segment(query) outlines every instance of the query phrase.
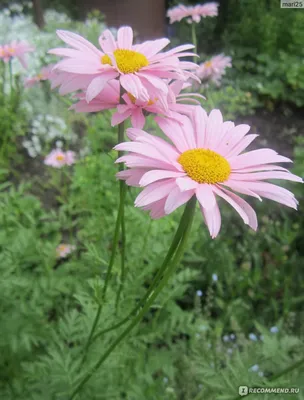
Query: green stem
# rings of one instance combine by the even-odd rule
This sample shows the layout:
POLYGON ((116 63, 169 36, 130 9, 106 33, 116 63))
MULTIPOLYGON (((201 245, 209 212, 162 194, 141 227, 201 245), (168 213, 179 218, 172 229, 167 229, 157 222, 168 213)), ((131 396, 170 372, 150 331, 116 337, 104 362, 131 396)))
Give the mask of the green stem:
MULTIPOLYGON (((191 26, 192 40, 194 47, 195 45, 194 49, 194 53, 197 54, 197 44, 196 27, 196 23, 192 22, 191 26)), ((196 57, 193 57, 193 62, 196 62, 196 57)))
POLYGON ((268 380, 273 381, 290 372, 302 365, 304 362, 304 358, 301 359, 295 363, 283 370, 279 373, 273 376, 268 380))
POLYGON ((172 257, 180 241, 183 234, 183 228, 186 222, 187 214, 184 212, 177 230, 171 244, 169 249, 163 262, 157 273, 153 279, 145 295, 139 302, 136 306, 123 320, 118 323, 107 328, 97 333, 94 337, 92 341, 93 342, 103 334, 116 329, 128 322, 133 315, 137 314, 137 313, 150 295, 160 280, 164 272, 165 268, 168 264, 172 257))
MULTIPOLYGON (((125 267, 125 258, 126 238, 125 227, 124 208, 126 189, 126 185, 124 181, 120 179, 120 202, 122 203, 122 207, 121 230, 121 271, 120 284, 117 293, 115 307, 117 311, 119 304, 120 296, 124 285, 126 272, 125 267)), ((124 121, 118 127, 118 143, 122 143, 124 140, 124 121)), ((123 171, 124 167, 124 163, 119 163, 119 171, 123 171)), ((122 156, 122 152, 119 152, 118 157, 122 156)))
POLYGON ((10 58, 9 63, 9 68, 10 84, 10 90, 11 94, 10 92, 11 95, 11 97, 14 89, 13 86, 13 72, 12 65, 12 61, 10 58))
MULTIPOLYGON (((113 241, 111 255, 104 284, 101 299, 101 304, 99 304, 95 318, 87 341, 84 350, 84 354, 80 365, 82 365, 86 358, 89 347, 90 347, 95 330, 98 324, 104 302, 105 302, 106 294, 109 282, 111 277, 117 249, 118 245, 119 239, 120 228, 122 224, 122 220, 124 219, 124 209, 125 189, 125 185, 123 181, 120 181, 120 198, 119 207, 116 222, 113 241)), ((118 126, 118 144, 123 140, 124 128, 124 122, 118 126)), ((124 266, 124 251, 122 256, 123 260, 122 263, 124 266)), ((122 246, 124 250, 124 242, 122 246)))
POLYGON ((185 224, 183 227, 183 234, 173 260, 172 261, 164 274, 163 278, 151 295, 147 300, 142 309, 140 313, 136 316, 134 318, 129 325, 116 339, 91 370, 87 374, 80 383, 74 391, 69 399, 69 400, 73 400, 79 391, 99 368, 109 356, 130 332, 142 319, 153 303, 156 298, 162 290, 177 267, 182 257, 185 250, 186 244, 190 231, 194 215, 196 200, 194 196, 188 203, 185 209, 184 213, 187 216, 185 224))

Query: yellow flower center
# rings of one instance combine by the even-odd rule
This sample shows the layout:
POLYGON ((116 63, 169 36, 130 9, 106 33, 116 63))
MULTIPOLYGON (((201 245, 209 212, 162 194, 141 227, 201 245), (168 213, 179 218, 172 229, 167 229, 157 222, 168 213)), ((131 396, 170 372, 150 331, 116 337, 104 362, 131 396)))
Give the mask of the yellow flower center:
POLYGON ((199 149, 188 150, 182 153, 179 157, 177 161, 181 164, 184 170, 190 178, 199 183, 215 184, 217 183, 226 181, 229 177, 231 170, 230 164, 224 157, 213 151, 208 149, 204 149, 198 148, 199 149))
POLYGON ((60 154, 56 156, 56 160, 59 161, 63 161, 65 159, 64 155, 60 155, 60 154))
MULTIPOLYGON (((138 72, 142 68, 149 65, 148 60, 145 55, 135 51, 126 49, 117 49, 113 52, 117 65, 117 66, 122 73, 126 74, 138 72)), ((108 55, 104 55, 101 59, 102 64, 112 65, 112 61, 108 55)))
POLYGON ((212 62, 211 61, 207 61, 206 63, 205 61, 205 67, 210 68, 212 67, 212 62))

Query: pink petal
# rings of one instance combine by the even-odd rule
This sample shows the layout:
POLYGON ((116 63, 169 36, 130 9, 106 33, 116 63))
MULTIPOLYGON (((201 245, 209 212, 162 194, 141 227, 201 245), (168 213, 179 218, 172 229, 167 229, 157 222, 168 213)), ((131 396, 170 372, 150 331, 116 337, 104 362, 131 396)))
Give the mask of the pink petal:
POLYGON ((154 75, 142 72, 138 72, 137 75, 138 77, 143 78, 149 82, 152 86, 166 94, 168 93, 168 87, 166 83, 162 80, 159 78, 154 76, 154 75))
MULTIPOLYGON (((243 220, 245 224, 249 225, 249 219, 247 214, 243 208, 239 203, 232 195, 231 197, 232 192, 229 192, 223 189, 216 186, 214 186, 213 190, 215 191, 214 192, 228 202, 239 214, 243 220)), ((237 197, 239 196, 234 195, 237 197)))
POLYGON ((233 201, 241 208, 246 215, 248 220, 248 224, 252 229, 256 231, 258 226, 258 223, 256 214, 254 210, 245 200, 233 193, 225 189, 222 189, 230 198, 233 201))
POLYGON ((205 148, 206 138, 206 130, 208 117, 206 111, 201 107, 196 107, 193 113, 194 127, 195 130, 197 147, 200 148, 205 148))
POLYGON ((161 170, 152 170, 145 173, 140 182, 140 186, 146 186, 152 183, 163 179, 170 178, 177 178, 185 175, 184 173, 175 171, 161 170))
POLYGON ((133 31, 131 27, 126 26, 118 29, 117 37, 118 47, 121 49, 132 49, 133 39, 133 31))
POLYGON ((120 82, 123 87, 126 91, 130 93, 136 98, 149 101, 149 96, 147 91, 143 85, 139 77, 133 74, 127 74, 125 75, 121 75, 120 78, 120 82))
POLYGON ((260 150, 255 150, 230 158, 229 161, 231 165, 233 170, 245 168, 250 167, 257 165, 266 164, 274 162, 292 162, 291 160, 285 157, 279 155, 274 151, 270 149, 258 149, 260 150))
POLYGON ((199 186, 199 183, 186 176, 185 177, 181 177, 176 180, 176 182, 181 192, 195 189, 199 186))
POLYGON ((155 117, 155 120, 161 129, 170 140, 171 140, 178 150, 178 151, 183 152, 189 149, 183 132, 180 126, 177 122, 167 119, 163 117, 155 117))
POLYGON ((137 207, 141 207, 149 204, 159 200, 165 197, 176 187, 175 182, 173 179, 169 179, 162 181, 153 183, 144 188, 142 192, 138 195, 135 201, 135 206, 137 207))
POLYGON ((112 115, 111 124, 113 126, 115 126, 119 124, 124 121, 130 117, 132 111, 130 110, 128 110, 122 113, 116 112, 112 115))
POLYGON ((121 151, 127 151, 152 158, 154 158, 157 160, 165 162, 170 162, 166 156, 160 153, 160 151, 152 145, 148 143, 132 142, 126 142, 118 144, 114 148, 114 150, 121 151))
POLYGON ((133 168, 135 169, 130 169, 118 172, 116 175, 117 178, 123 180, 125 180, 126 184, 130 186, 140 187, 139 182, 142 177, 146 172, 146 169, 137 169, 133 168))
POLYGON ((228 179, 228 180, 219 185, 219 187, 226 186, 227 186, 235 191, 236 191, 242 194, 249 195, 256 198, 261 201, 262 201, 261 197, 254 192, 248 189, 243 183, 238 181, 234 181, 233 179, 228 179))
POLYGON ((99 43, 102 49, 105 53, 113 53, 115 49, 117 49, 116 41, 115 40, 113 35, 110 30, 107 30, 103 32, 103 33, 99 38, 99 43))
POLYGON ((208 210, 200 206, 200 207, 205 219, 205 222, 208 228, 210 234, 213 239, 217 236, 220 230, 221 226, 221 216, 219 208, 217 203, 216 201, 214 208, 208 210))
MULTIPOLYGON (((234 147, 226 154, 226 157, 233 157, 238 155, 250 145, 256 137, 260 136, 255 134, 251 134, 249 135, 248 135, 243 139, 234 147)), ((222 155, 224 154, 222 153, 221 153, 222 155)))
POLYGON ((79 35, 68 31, 62 30, 57 30, 56 32, 59 37, 66 43, 75 48, 83 52, 88 52, 92 55, 98 56, 99 57, 101 53, 94 45, 79 35))
POLYGON ((121 157, 116 160, 115 163, 117 163, 124 162, 127 167, 132 168, 149 168, 162 169, 176 171, 176 169, 173 165, 157 160, 147 157, 143 156, 141 157, 137 155, 129 154, 121 157))
POLYGON ((141 109, 139 108, 135 109, 134 110, 131 114, 131 123, 134 128, 138 128, 141 129, 144 127, 145 123, 145 118, 141 109))
POLYGON ((194 190, 185 192, 181 192, 178 187, 175 187, 169 194, 166 201, 165 206, 165 213, 168 214, 172 213, 175 210, 182 205, 189 201, 195 193, 194 190))
POLYGON ((213 209, 216 203, 216 199, 215 196, 213 192, 213 184, 212 186, 208 184, 199 184, 197 188, 196 189, 196 195, 198 200, 202 207, 208 210, 213 209))
POLYGON ((147 41, 140 45, 139 44, 138 48, 135 50, 143 54, 148 58, 151 58, 170 43, 170 40, 165 38, 161 38, 163 39, 159 39, 152 41, 147 41))
POLYGON ((91 83, 89 85, 86 92, 86 101, 89 102, 97 96, 104 88, 108 82, 109 80, 114 79, 117 75, 117 73, 113 71, 108 72, 110 73, 104 73, 104 74, 93 79, 91 83))
POLYGON ((215 109, 216 110, 212 110, 208 117, 206 129, 206 135, 205 146, 207 149, 211 145, 213 136, 214 137, 216 137, 220 134, 223 122, 223 120, 222 115, 220 111, 215 109))
POLYGON ((226 156, 241 140, 248 132, 250 130, 250 126, 245 124, 241 124, 236 126, 230 130, 228 135, 226 135, 225 139, 222 143, 219 149, 220 149, 222 155, 226 156))
POLYGON ((299 177, 289 172, 271 171, 272 172, 268 172, 246 173, 237 173, 235 172, 231 173, 230 178, 234 180, 241 181, 255 181, 267 179, 280 179, 292 181, 297 182, 303 182, 302 178, 299 177))

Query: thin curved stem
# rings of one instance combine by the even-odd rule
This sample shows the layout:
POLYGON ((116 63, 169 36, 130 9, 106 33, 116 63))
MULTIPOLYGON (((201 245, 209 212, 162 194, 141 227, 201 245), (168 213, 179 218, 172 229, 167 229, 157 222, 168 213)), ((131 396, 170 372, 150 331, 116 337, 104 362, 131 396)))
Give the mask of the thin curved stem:
MULTIPOLYGON (((118 309, 121 292, 123 289, 125 278, 126 273, 125 264, 125 259, 126 237, 125 227, 124 206, 126 190, 126 185, 124 181, 120 179, 120 202, 122 203, 122 207, 121 230, 121 275, 119 288, 117 294, 115 306, 116 310, 118 309)), ((122 143, 124 140, 124 121, 118 127, 118 143, 122 143)), ((119 171, 124 171, 124 164, 120 162, 119 167, 119 171)), ((119 157, 123 154, 119 151, 119 157)))
MULTIPOLYGON (((86 358, 88 350, 91 344, 96 328, 98 324, 104 302, 105 302, 106 294, 109 282, 111 277, 117 249, 119 241, 120 228, 124 225, 124 212, 125 190, 125 183, 122 181, 120 181, 120 194, 119 207, 116 222, 113 241, 111 255, 104 284, 102 293, 101 298, 101 304, 99 304, 95 318, 87 341, 84 350, 83 359, 82 357, 81 365, 83 364, 86 358)), ((124 121, 118 126, 118 143, 123 142, 124 130, 124 121)), ((125 249, 125 239, 123 231, 122 245, 122 249, 123 249, 121 257, 122 268, 124 269, 125 249)))
MULTIPOLYGON (((194 50, 193 48, 195 55, 197 52, 197 41, 196 30, 196 26, 195 22, 192 22, 191 26, 192 40, 194 47, 195 45, 194 50)), ((196 62, 196 58, 194 56, 193 58, 193 62, 196 62)))
POLYGON ((167 283, 169 279, 179 264, 184 252, 186 244, 190 231, 194 215, 196 200, 194 196, 188 203, 186 207, 184 212, 187 216, 186 222, 183 228, 184 231, 182 236, 178 247, 175 253, 174 258, 167 269, 162 279, 159 284, 147 300, 142 309, 140 313, 136 316, 134 318, 129 325, 116 339, 91 370, 87 374, 80 383, 74 391, 69 399, 69 400, 73 400, 77 394, 90 378, 94 374, 113 351, 123 340, 138 323, 139 323, 151 306, 156 298, 167 283))
POLYGON ((97 333, 92 339, 92 343, 103 334, 116 329, 128 322, 133 315, 137 313, 150 295, 160 280, 164 272, 164 267, 168 264, 174 253, 180 241, 183 234, 183 227, 186 221, 187 216, 185 212, 184 212, 177 230, 171 244, 166 256, 162 264, 157 273, 154 277, 149 287, 149 288, 144 296, 130 313, 122 320, 118 323, 107 328, 97 333))

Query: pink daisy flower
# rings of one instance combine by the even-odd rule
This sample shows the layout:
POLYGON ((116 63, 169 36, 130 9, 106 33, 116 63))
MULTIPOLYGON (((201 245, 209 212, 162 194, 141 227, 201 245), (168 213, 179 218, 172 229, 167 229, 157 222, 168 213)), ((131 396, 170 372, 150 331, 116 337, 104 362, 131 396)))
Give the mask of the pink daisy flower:
POLYGON ((41 69, 40 73, 35 76, 28 78, 25 80, 24 85, 25 87, 29 88, 42 81, 44 81, 49 80, 52 75, 53 64, 49 64, 51 65, 46 66, 41 69))
POLYGON ((24 68, 28 68, 25 60, 25 55, 26 53, 34 51, 34 47, 31 46, 28 42, 24 41, 17 41, 15 40, 10 43, 0 47, 0 57, 5 63, 9 62, 12 58, 16 57, 20 62, 24 68))
POLYGON ((231 61, 232 61, 231 57, 220 54, 213 57, 209 60, 199 65, 199 67, 196 72, 197 76, 201 79, 203 83, 208 81, 212 81, 218 86, 222 77, 225 73, 225 69, 232 66, 231 61))
POLYGON ((170 23, 178 22, 187 17, 187 22, 191 23, 194 22, 199 23, 201 19, 207 17, 213 17, 218 15, 218 3, 214 2, 209 2, 211 3, 206 3, 202 5, 190 6, 179 5, 168 10, 167 17, 170 19, 170 23))
POLYGON ((99 43, 102 50, 98 49, 92 44, 80 36, 71 32, 57 30, 58 36, 73 48, 57 48, 48 52, 65 58, 55 66, 55 69, 69 73, 77 89, 77 75, 91 76, 91 80, 86 89, 86 99, 88 103, 103 91, 108 81, 118 78, 121 85, 126 92, 130 93, 136 98, 148 101, 150 97, 154 97, 156 92, 163 95, 168 93, 168 87, 162 78, 186 80, 190 77, 199 79, 188 70, 197 69, 196 63, 180 61, 178 57, 193 56, 192 52, 186 51, 195 47, 191 45, 183 45, 165 52, 159 52, 169 44, 169 40, 164 38, 152 41, 147 41, 141 44, 133 45, 133 30, 129 27, 121 27, 118 31, 116 42, 110 30, 106 30, 99 39, 99 43))
POLYGON ((158 98, 151 99, 148 101, 144 101, 137 99, 129 93, 123 95, 122 97, 126 104, 119 104, 117 107, 117 112, 114 113, 112 117, 112 126, 116 126, 127 119, 131 117, 131 123, 133 127, 141 129, 145 126, 145 116, 148 114, 159 114, 163 116, 164 112, 167 118, 172 118, 178 121, 180 120, 180 114, 187 115, 191 114, 194 106, 187 104, 182 104, 181 101, 187 101, 192 102, 195 104, 200 104, 200 102, 192 97, 197 97, 201 99, 205 99, 201 94, 191 93, 180 94, 181 90, 185 87, 191 86, 191 84, 186 84, 181 81, 173 81, 168 86, 169 91, 165 102, 158 98), (162 105, 168 104, 168 109, 162 105))
POLYGON ((66 244, 62 243, 63 244, 58 245, 56 249, 56 257, 59 258, 65 258, 74 251, 75 251, 76 247, 73 245, 66 244))
POLYGON ((172 143, 171 144, 161 138, 153 136, 142 130, 133 128, 127 129, 127 135, 132 141, 119 144, 115 147, 116 151, 129 151, 115 162, 124 162, 129 169, 117 173, 118 178, 126 181, 127 185, 145 187, 135 200, 135 206, 150 211, 151 218, 159 218, 171 213, 180 206, 189 201, 193 195, 197 197, 203 215, 211 236, 215 238, 219 233, 221 225, 221 215, 217 200, 218 196, 228 202, 239 214, 245 223, 256 231, 258 225, 255 211, 246 201, 235 193, 236 192, 260 199, 264 197, 296 209, 297 201, 291 192, 281 187, 264 181, 268 179, 284 179, 302 183, 302 179, 292 174, 286 169, 273 164, 279 162, 292 162, 287 158, 279 155, 271 149, 261 149, 242 153, 257 135, 252 134, 246 135, 250 128, 247 124, 235 126, 233 122, 223 122, 220 110, 213 110, 209 115, 200 107, 196 107, 191 119, 184 117, 184 125, 162 117, 157 117, 156 121, 164 133, 172 143))
POLYGON ((55 149, 50 152, 46 157, 44 161, 44 164, 51 166, 55 168, 61 168, 65 166, 69 166, 75 163, 75 152, 71 151, 69 151, 65 152, 60 149, 55 149))

